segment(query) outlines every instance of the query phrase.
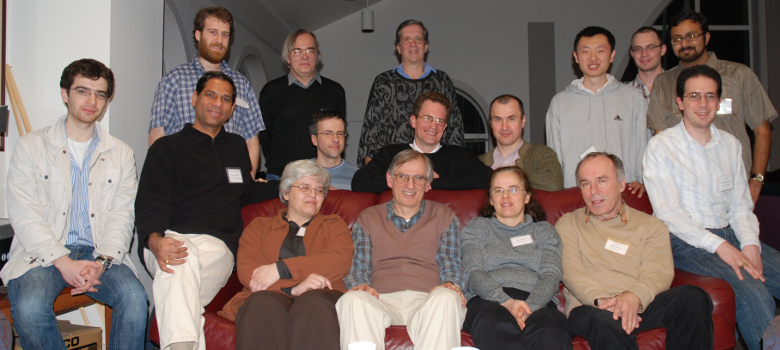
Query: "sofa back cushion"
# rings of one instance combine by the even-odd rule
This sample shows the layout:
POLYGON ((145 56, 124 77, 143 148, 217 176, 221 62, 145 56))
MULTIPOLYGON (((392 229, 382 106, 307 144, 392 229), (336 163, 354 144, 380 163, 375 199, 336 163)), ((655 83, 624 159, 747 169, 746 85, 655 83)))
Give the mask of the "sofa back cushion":
MULTIPOLYGON (((328 192, 320 211, 323 215, 335 214, 341 217, 347 224, 351 231, 352 226, 356 221, 359 214, 365 209, 376 204, 377 200, 377 195, 372 193, 366 193, 354 192, 346 190, 332 190, 328 192)), ((278 198, 248 205, 242 208, 242 216, 245 226, 249 224, 255 217, 274 217, 280 209, 285 207, 278 198)))
MULTIPOLYGON (((582 198, 579 188, 574 187, 554 192, 550 192, 539 190, 535 190, 538 200, 542 206, 547 216, 547 220, 550 224, 555 225, 558 219, 565 214, 585 206, 584 200, 582 198)), ((636 194, 631 194, 627 187, 624 192, 623 197, 628 206, 635 209, 652 215, 653 211, 649 199, 645 193, 640 199, 636 194)))
MULTIPOLYGON (((462 190, 455 191, 449 190, 436 190, 432 189, 425 194, 424 199, 441 203, 453 210, 459 219, 461 229, 473 218, 479 216, 479 212, 486 200, 486 190, 482 189, 462 190)), ((392 191, 388 190, 380 194, 377 203, 384 203, 388 202, 393 198, 392 191)))

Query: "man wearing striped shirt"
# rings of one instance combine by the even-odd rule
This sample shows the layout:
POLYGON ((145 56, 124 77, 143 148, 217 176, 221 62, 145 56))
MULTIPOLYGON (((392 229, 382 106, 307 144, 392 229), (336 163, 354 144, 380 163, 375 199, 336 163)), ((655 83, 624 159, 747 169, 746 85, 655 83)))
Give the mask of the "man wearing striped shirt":
POLYGON ((644 181, 656 216, 669 226, 675 267, 694 273, 721 278, 730 283, 736 294, 737 324, 749 348, 757 350, 764 330, 774 317, 775 305, 773 297, 780 297, 780 253, 759 241, 759 227, 750 193, 740 144, 736 137, 712 125, 721 102, 722 84, 720 74, 705 64, 684 69, 679 76, 676 87, 676 104, 683 114, 683 120, 677 126, 667 129, 651 139, 644 157, 644 181))

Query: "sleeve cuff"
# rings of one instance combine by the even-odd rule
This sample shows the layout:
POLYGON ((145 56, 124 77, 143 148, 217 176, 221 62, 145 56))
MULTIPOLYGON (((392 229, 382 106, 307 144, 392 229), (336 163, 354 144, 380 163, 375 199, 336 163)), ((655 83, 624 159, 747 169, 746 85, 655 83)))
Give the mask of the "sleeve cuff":
POLYGON ((714 254, 716 250, 721 244, 725 242, 724 239, 706 230, 707 233, 700 242, 702 248, 713 254, 714 254))
POLYGON ((291 297, 293 297, 291 293, 292 289, 296 286, 292 286, 292 287, 281 288, 281 291, 291 297))

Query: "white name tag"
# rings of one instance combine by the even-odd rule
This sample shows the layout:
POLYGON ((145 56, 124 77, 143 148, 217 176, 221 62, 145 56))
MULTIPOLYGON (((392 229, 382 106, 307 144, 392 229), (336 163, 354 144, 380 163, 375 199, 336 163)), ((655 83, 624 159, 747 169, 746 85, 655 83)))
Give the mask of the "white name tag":
POLYGON ((303 237, 305 235, 306 227, 301 227, 297 233, 296 236, 301 237, 303 237))
POLYGON ((241 168, 226 168, 229 183, 243 183, 243 179, 241 171, 241 168))
POLYGON ((719 111, 718 109, 717 114, 732 114, 732 101, 734 101, 730 98, 723 98, 719 106, 719 111))
POLYGON ((734 184, 734 180, 732 175, 731 174, 727 174, 727 175, 720 176, 717 180, 718 192, 722 192, 724 191, 733 189, 734 184))
POLYGON ((249 104, 246 101, 239 97, 236 97, 236 106, 244 108, 249 108, 249 104))
POLYGON ((628 245, 614 241, 610 239, 609 238, 605 246, 605 249, 622 255, 625 255, 629 247, 628 245))
POLYGON ((592 146, 585 151, 585 152, 580 155, 581 159, 584 159, 587 155, 591 153, 596 152, 596 150, 594 146, 592 146))
POLYGON ((523 235, 525 236, 521 236, 513 237, 510 239, 513 247, 515 247, 529 244, 533 243, 533 239, 532 236, 528 235, 523 235))

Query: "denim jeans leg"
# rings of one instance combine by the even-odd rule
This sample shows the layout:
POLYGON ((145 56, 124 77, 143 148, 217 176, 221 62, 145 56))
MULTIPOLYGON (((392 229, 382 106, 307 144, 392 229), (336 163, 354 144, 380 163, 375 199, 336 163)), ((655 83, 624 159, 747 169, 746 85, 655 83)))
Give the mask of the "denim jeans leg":
MULTIPOLYGON (((740 281, 732 268, 722 261, 717 254, 712 254, 702 249, 692 247, 672 234, 671 239, 675 267, 693 273, 720 278, 728 282, 734 290, 735 295, 737 324, 750 350, 760 350, 760 342, 762 334, 769 323, 774 317, 775 303, 766 285, 759 280, 753 279, 750 275, 743 271, 744 280, 740 281)), ((731 227, 723 229, 710 229, 711 232, 721 237, 738 249, 740 245, 731 227)), ((766 276, 768 262, 764 261, 766 276)))
POLYGON ((148 306, 146 293, 140 281, 129 267, 125 265, 114 265, 100 277, 101 285, 95 287, 99 292, 86 294, 90 297, 112 307, 111 328, 108 346, 109 350, 144 350, 148 306))
POLYGON ((67 285, 58 269, 54 266, 42 267, 38 266, 28 271, 23 275, 8 282, 8 295, 15 329, 19 335, 22 348, 26 350, 37 350, 66 349, 65 345, 60 334, 52 307, 55 299, 67 285))

